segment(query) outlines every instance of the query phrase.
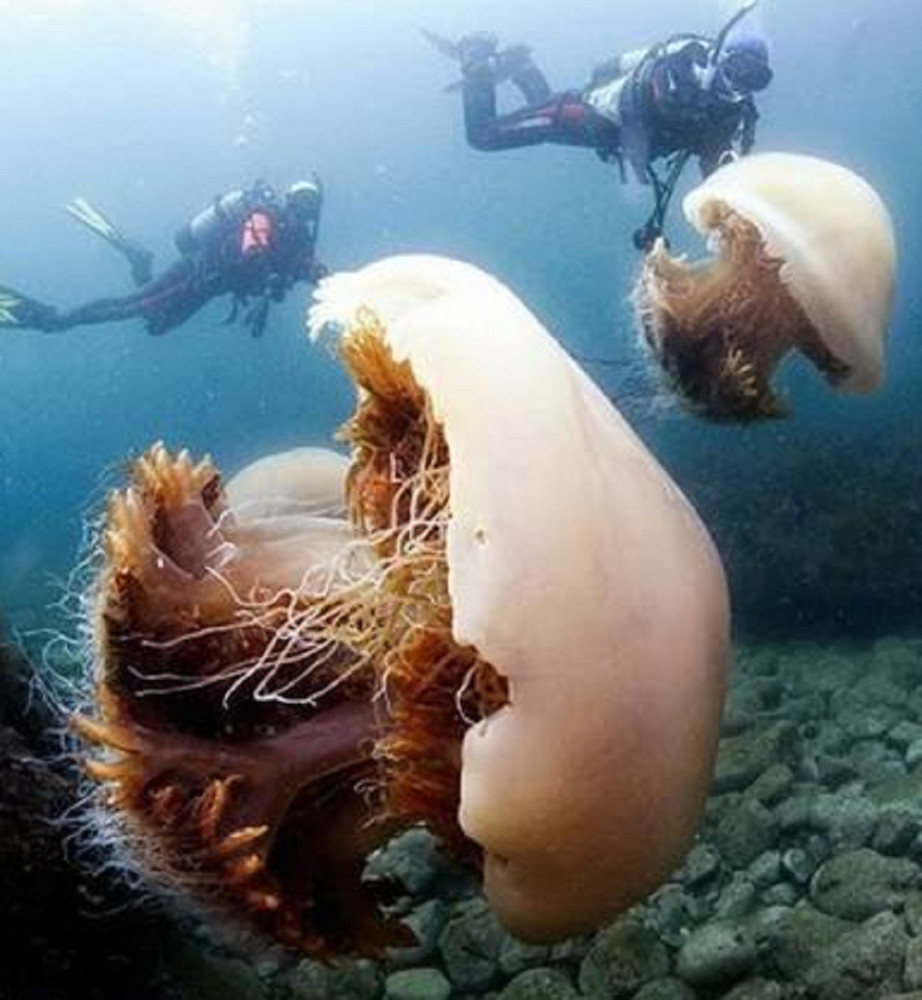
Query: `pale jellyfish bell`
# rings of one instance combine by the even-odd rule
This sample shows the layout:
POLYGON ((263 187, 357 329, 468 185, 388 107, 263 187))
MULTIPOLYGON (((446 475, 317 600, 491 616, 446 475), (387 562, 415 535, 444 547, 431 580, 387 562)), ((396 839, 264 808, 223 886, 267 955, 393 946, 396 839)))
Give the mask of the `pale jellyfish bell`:
POLYGON ((595 928, 651 891, 680 863, 697 827, 712 770, 726 674, 729 612, 725 580, 713 543, 690 505, 605 396, 510 290, 477 268, 437 256, 394 257, 322 282, 310 326, 333 329, 337 350, 358 388, 355 411, 341 433, 351 452, 350 469, 329 453, 282 455, 253 466, 224 489, 214 466, 156 448, 134 465, 132 486, 111 498, 105 536, 107 561, 96 587, 97 643, 93 717, 76 722, 84 736, 107 749, 88 769, 110 787, 105 806, 120 813, 133 851, 150 875, 311 955, 378 954, 402 938, 362 871, 367 854, 400 830, 424 823, 450 852, 482 868, 487 898, 505 927, 526 940, 550 941, 595 928), (346 515, 300 510, 298 503, 334 500, 344 488, 346 515))
POLYGON ((818 158, 786 153, 764 153, 742 158, 724 166, 686 196, 682 207, 687 218, 707 239, 715 258, 691 263, 671 256, 662 241, 648 254, 633 295, 642 332, 679 396, 704 416, 719 420, 750 420, 783 415, 785 410, 770 384, 777 365, 790 351, 799 351, 815 365, 833 387, 847 393, 871 393, 884 378, 886 335, 892 306, 896 253, 892 222, 882 199, 864 179, 846 168, 818 158))
POLYGON ((507 702, 468 729, 462 740, 459 827, 485 851, 485 888, 492 906, 510 931, 527 939, 550 940, 590 928, 644 896, 679 863, 693 833, 708 784, 723 688, 727 637, 727 605, 724 578, 710 540, 689 504, 604 395, 508 289, 476 268, 440 257, 396 257, 322 285, 312 324, 336 320, 347 342, 367 309, 395 365, 407 364, 431 406, 431 420, 441 429, 450 459, 445 547, 453 640, 472 649, 509 685, 507 702))

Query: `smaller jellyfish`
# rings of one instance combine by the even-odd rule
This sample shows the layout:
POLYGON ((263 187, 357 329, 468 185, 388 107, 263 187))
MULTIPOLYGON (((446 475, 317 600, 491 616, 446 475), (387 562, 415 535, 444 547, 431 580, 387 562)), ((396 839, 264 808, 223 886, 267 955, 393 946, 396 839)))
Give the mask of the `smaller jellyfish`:
POLYGON ((883 379, 885 339, 891 311, 896 255, 892 223, 886 207, 870 185, 850 170, 816 157, 782 153, 764 153, 743 158, 721 168, 684 198, 683 212, 716 253, 715 258, 695 263, 672 257, 661 239, 646 257, 633 296, 641 332, 677 396, 692 411, 710 420, 746 422, 787 415, 770 382, 778 364, 792 351, 801 351, 837 391, 864 394, 874 391, 883 379))
POLYGON ((348 457, 325 448, 301 447, 285 452, 264 456, 246 466, 224 484, 224 492, 238 524, 287 515, 320 515, 345 518, 346 479, 350 465, 348 457))

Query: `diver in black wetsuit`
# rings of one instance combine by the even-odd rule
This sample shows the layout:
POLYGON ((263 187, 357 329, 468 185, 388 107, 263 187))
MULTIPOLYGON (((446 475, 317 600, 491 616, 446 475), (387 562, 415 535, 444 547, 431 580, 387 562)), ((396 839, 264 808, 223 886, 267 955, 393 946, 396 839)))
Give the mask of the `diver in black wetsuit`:
POLYGON ((246 190, 233 190, 216 199, 178 231, 174 240, 181 256, 159 276, 152 276, 152 254, 126 237, 88 203, 80 198, 67 207, 72 215, 116 248, 128 262, 138 290, 125 296, 97 299, 65 311, 26 296, 0 285, 0 328, 36 329, 47 332, 65 331, 77 326, 106 323, 141 317, 150 333, 160 335, 176 328, 214 298, 230 294, 233 302, 229 323, 239 317, 255 337, 263 335, 271 302, 279 302, 298 281, 314 282, 326 272, 314 256, 323 195, 318 180, 293 183, 283 195, 261 181, 246 190))
POLYGON ((618 162, 624 177, 626 160, 639 180, 654 187, 655 207, 647 223, 634 234, 637 248, 648 249, 660 234, 672 191, 688 158, 695 155, 705 176, 725 159, 751 151, 758 114, 752 94, 767 87, 772 77, 766 44, 760 35, 730 31, 755 4, 750 0, 713 39, 697 35, 676 35, 662 43, 616 57, 596 68, 587 87, 553 93, 526 46, 516 45, 499 50, 495 36, 477 32, 452 43, 426 31, 426 37, 444 53, 460 61, 462 81, 448 89, 462 89, 467 140, 475 149, 495 151, 549 143, 591 148, 604 160, 618 162), (526 104, 509 114, 497 114, 496 87, 507 79, 518 88, 526 104), (663 159, 668 162, 665 179, 655 170, 654 162, 663 159))

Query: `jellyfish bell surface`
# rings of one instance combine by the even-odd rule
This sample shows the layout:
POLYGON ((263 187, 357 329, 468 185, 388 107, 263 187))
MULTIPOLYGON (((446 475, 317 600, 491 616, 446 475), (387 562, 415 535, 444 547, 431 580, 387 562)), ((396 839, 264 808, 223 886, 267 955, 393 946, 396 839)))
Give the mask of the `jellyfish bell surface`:
MULTIPOLYGON (((262 457, 241 469, 224 484, 225 515, 234 545, 246 547, 248 565, 259 565, 261 586, 296 589, 302 587, 302 576, 312 567, 327 565, 345 547, 355 542, 355 533, 346 518, 346 485, 350 462, 345 456, 329 449, 312 447, 295 449, 262 457)), ((358 546, 353 546, 353 559, 359 559, 358 546)))
POLYGON ((770 383, 777 365, 790 351, 801 351, 838 391, 870 394, 883 379, 885 340, 892 305, 896 252, 892 222, 883 201, 867 182, 845 167, 817 158, 789 153, 759 153, 724 165, 685 197, 684 214, 717 253, 713 260, 691 263, 671 256, 661 240, 647 255, 633 295, 642 333, 679 397, 702 416, 718 420, 754 420, 786 414, 770 383))
POLYGON ((224 490, 228 506, 232 508, 238 522, 289 514, 302 514, 337 517, 345 517, 346 479, 350 463, 346 456, 326 448, 304 447, 262 457, 244 467, 225 483, 224 490))
MULTIPOLYGON (((463 734, 459 825, 485 851, 485 888, 491 904, 510 931, 528 939, 555 939, 590 928, 644 896, 678 863, 695 827, 710 773, 723 688, 728 611, 723 575, 709 538, 687 502, 606 398, 522 304, 501 284, 458 262, 411 257, 388 260, 359 272, 365 309, 381 318, 381 336, 396 364, 407 364, 426 393, 450 459, 445 544, 453 641, 476 652, 508 686, 506 702, 463 734), (394 308, 388 289, 427 269, 442 295, 419 294, 419 304, 394 308)), ((322 286, 314 322, 333 314, 346 329, 361 328, 361 311, 348 316, 354 292, 346 281, 339 315, 335 282, 322 286)))
POLYGON ((510 932, 529 940, 550 941, 596 927, 652 890, 681 860, 698 822, 713 762, 726 671, 728 604, 722 568, 709 537, 689 504, 606 398, 517 298, 497 280, 469 265, 437 257, 406 255, 323 281, 310 319, 313 332, 333 328, 342 361, 359 389, 355 411, 341 433, 352 452, 340 542, 321 553, 302 523, 287 536, 298 552, 278 574, 270 516, 255 537, 234 517, 214 467, 156 447, 135 466, 133 484, 109 501, 105 566, 96 585, 97 666, 94 710, 76 728, 105 750, 88 764, 128 829, 144 868, 222 910, 240 913, 261 930, 314 955, 378 954, 404 930, 379 911, 391 888, 362 879, 364 859, 396 831, 424 823, 454 857, 482 869, 487 899, 510 932))

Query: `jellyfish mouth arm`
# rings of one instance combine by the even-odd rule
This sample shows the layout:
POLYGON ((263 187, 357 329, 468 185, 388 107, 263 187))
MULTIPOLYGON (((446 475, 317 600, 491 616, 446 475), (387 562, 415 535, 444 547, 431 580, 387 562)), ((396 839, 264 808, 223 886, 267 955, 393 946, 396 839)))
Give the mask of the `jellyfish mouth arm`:
POLYGON ((349 769, 368 759, 375 728, 372 708, 360 702, 343 702, 310 719, 278 733, 240 744, 207 739, 179 732, 157 731, 126 722, 122 724, 100 721, 81 715, 73 716, 72 727, 83 739, 118 755, 118 761, 89 761, 88 766, 99 779, 125 783, 132 774, 148 785, 171 775, 186 775, 191 782, 206 781, 218 774, 249 782, 257 792, 259 801, 267 803, 271 800, 259 791, 271 785, 285 789, 278 801, 278 808, 284 809, 290 795, 318 780, 349 769))
POLYGON ((775 263, 776 270, 762 268, 762 276, 772 280, 750 286, 756 299, 769 306, 783 306, 779 316, 763 310, 764 332, 786 327, 795 347, 802 351, 836 389, 847 392, 870 393, 878 387, 884 374, 886 333, 891 317, 897 253, 892 217, 879 195, 864 178, 838 164, 815 157, 767 151, 741 159, 718 170, 685 196, 683 206, 687 219, 703 234, 719 233, 721 243, 735 265, 775 263))
POLYGON ((240 852, 246 849, 246 865, 263 867, 293 799, 328 778, 358 773, 369 760, 369 741, 375 732, 372 711, 367 705, 347 702, 281 733, 241 745, 213 741, 188 735, 117 726, 77 716, 72 725, 81 737, 117 754, 102 760, 91 760, 85 765, 91 776, 110 784, 112 801, 130 810, 136 821, 158 835, 166 835, 196 847, 200 866, 209 864, 226 869, 241 861, 240 852))
POLYGON ((361 877, 367 855, 389 837, 391 824, 371 821, 374 815, 368 796, 376 770, 371 754, 376 727, 372 705, 346 701, 284 731, 240 745, 76 717, 72 726, 83 738, 108 752, 85 763, 88 773, 99 782, 107 807, 121 817, 130 849, 143 870, 164 888, 187 891, 193 899, 235 919, 246 919, 287 946, 323 957, 343 950, 377 956, 386 945, 411 943, 407 930, 377 910, 390 891, 386 884, 366 884, 361 877))
POLYGON ((379 956, 387 945, 407 941, 405 929, 378 910, 383 891, 361 879, 366 855, 390 835, 388 822, 376 822, 373 748, 377 733, 373 678, 341 642, 341 599, 325 592, 339 571, 318 566, 309 595, 295 584, 315 567, 300 567, 293 556, 281 571, 269 564, 288 538, 306 542, 311 557, 347 545, 342 559, 369 569, 338 522, 318 538, 306 522, 236 525, 224 502, 216 468, 156 446, 133 466, 131 487, 110 497, 105 534, 105 563, 96 584, 94 621, 97 658, 93 718, 79 716, 72 725, 84 740, 101 748, 84 766, 101 787, 95 799, 120 833, 122 855, 155 885, 185 894, 217 915, 243 922, 288 946, 322 958, 344 952, 379 956), (279 589, 280 574, 296 585, 279 589))
POLYGON ((718 421, 743 421, 782 416, 786 410, 769 382, 778 364, 793 348, 814 347, 808 323, 784 291, 778 273, 782 263, 769 257, 759 247, 753 228, 726 212, 712 223, 719 228, 719 256, 693 264, 670 256, 664 245, 657 245, 646 257, 633 297, 640 331, 679 398, 699 415, 718 421))

